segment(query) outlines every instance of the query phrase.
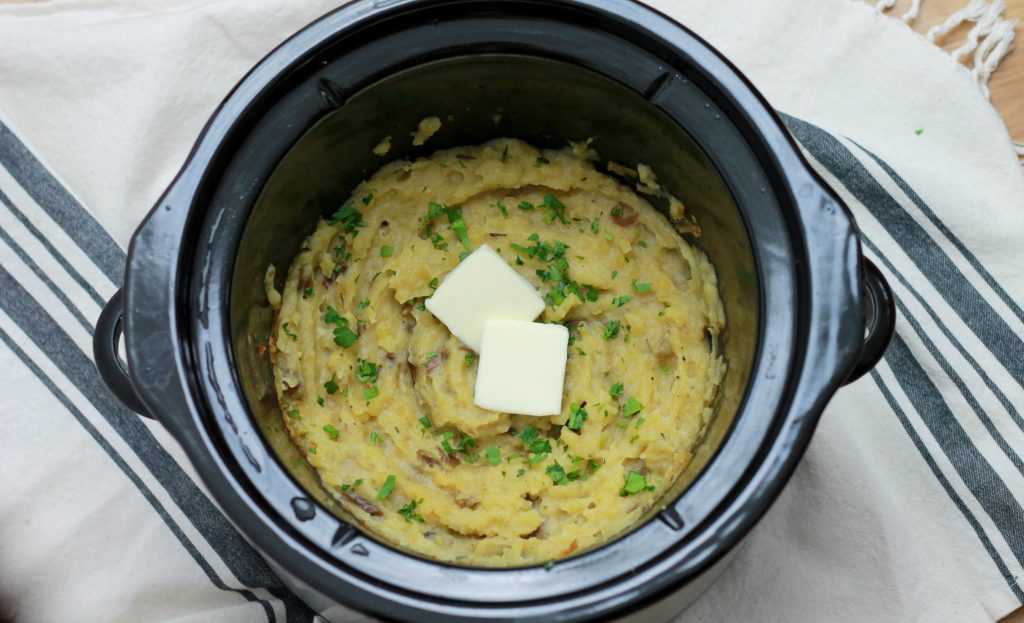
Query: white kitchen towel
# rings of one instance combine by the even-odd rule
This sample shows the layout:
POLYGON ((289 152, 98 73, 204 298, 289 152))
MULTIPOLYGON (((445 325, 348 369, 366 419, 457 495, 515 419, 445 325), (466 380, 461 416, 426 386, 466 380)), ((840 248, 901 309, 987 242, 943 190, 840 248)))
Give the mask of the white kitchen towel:
MULTIPOLYGON (((863 232, 865 252, 886 272, 899 298, 899 323, 894 344, 876 371, 838 393, 823 417, 809 450, 783 495, 751 534, 722 578, 681 617, 688 621, 995 621, 1024 601, 1024 394, 1024 274, 1020 269, 1024 234, 1024 178, 1004 126, 978 86, 979 77, 897 21, 852 0, 659 0, 654 4, 700 34, 734 61, 780 110, 813 164, 853 209, 863 232)), ((339 2, 274 0, 50 0, 0 6, 0 371, 0 621, 191 621, 310 620, 314 615, 290 594, 210 502, 177 445, 160 427, 125 410, 103 388, 91 363, 91 334, 102 303, 119 288, 129 236, 177 171, 208 117, 246 70, 286 37, 339 2)))

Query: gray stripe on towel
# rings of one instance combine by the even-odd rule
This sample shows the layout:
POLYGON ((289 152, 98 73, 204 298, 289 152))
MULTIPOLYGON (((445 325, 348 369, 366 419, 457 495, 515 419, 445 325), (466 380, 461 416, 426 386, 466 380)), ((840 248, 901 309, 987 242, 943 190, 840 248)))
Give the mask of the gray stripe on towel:
POLYGON ((209 564, 134 471, 117 452, 95 428, 88 419, 74 404, 10 337, 5 331, 0 330, 0 339, 22 362, 79 423, 135 486, 186 551, 200 567, 214 586, 221 590, 238 593, 250 602, 258 602, 262 607, 269 621, 274 621, 273 610, 265 600, 258 599, 250 590, 231 588, 226 586, 209 564))
POLYGON ((881 186, 853 154, 834 137, 813 125, 791 117, 786 117, 786 122, 802 145, 850 191, 883 226, 964 323, 971 329, 1012 376, 1019 381, 1024 380, 1024 344, 944 252, 923 229, 881 186))
POLYGON ((879 165, 893 181, 921 211, 943 235, 967 260, 970 265, 975 269, 985 282, 1019 319, 1024 323, 1024 310, 1007 293, 976 257, 930 208, 906 181, 893 170, 886 162, 858 143, 853 142, 879 165))
POLYGON ((0 202, 4 203, 15 217, 44 247, 51 255, 84 291, 88 293, 96 303, 102 307, 105 301, 93 287, 78 271, 53 245, 21 211, 17 205, 0 189, 0 202))
POLYGON ((69 379, 118 433, 164 487, 172 499, 186 513, 193 524, 241 582, 248 587, 280 586, 280 582, 254 550, 245 542, 223 517, 220 512, 181 469, 140 420, 139 416, 127 410, 104 387, 92 362, 77 346, 64 330, 28 293, 12 275, 0 266, 0 306, 29 337, 35 344, 69 379))
POLYGON ((999 475, 978 449, 952 412, 935 385, 915 357, 898 331, 884 357, 911 403, 959 475, 1000 532, 1018 561, 1024 566, 1024 510, 999 475))
POLYGON ((4 166, 25 190, 64 230, 110 279, 116 285, 123 281, 125 258, 124 252, 90 213, 81 206, 74 198, 50 173, 4 123, 0 120, 0 165, 4 166))
MULTIPOLYGON (((76 382, 97 409, 134 450, 236 577, 247 586, 266 588, 284 604, 288 621, 312 619, 313 614, 307 605, 288 591, 255 550, 243 539, 206 496, 181 469, 152 436, 135 414, 128 411, 109 392, 99 379, 91 360, 82 355, 87 371, 77 373, 96 378, 76 382)), ((5 125, 0 121, 0 162, 33 199, 44 209, 115 284, 122 283, 126 254, 86 209, 82 207, 5 125)), ((36 309, 20 326, 27 332, 32 325, 32 315, 51 320, 41 309, 36 309)), ((65 334, 72 356, 76 360, 81 353, 65 334)), ((31 230, 53 252, 52 247, 33 226, 31 230)), ((0 303, 7 303, 4 298, 13 294, 6 291, 0 298, 0 303)), ((59 254, 55 254, 56 260, 64 262, 59 254)), ((46 353, 57 363, 52 353, 46 353)))
POLYGON ((914 445, 922 456, 931 471, 953 503, 973 530, 1011 590, 1018 599, 1024 602, 1024 592, 1016 578, 1010 571, 980 524, 957 493, 925 446, 920 437, 914 429, 908 418, 877 371, 873 370, 869 373, 873 379, 914 445))

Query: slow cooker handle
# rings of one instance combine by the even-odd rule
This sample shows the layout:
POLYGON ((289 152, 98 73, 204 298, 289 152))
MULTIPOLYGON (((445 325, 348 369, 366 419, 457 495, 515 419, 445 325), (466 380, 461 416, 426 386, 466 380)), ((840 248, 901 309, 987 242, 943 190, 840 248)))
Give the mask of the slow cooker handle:
POLYGON ((127 407, 133 411, 148 418, 152 418, 139 398, 135 391, 125 363, 118 354, 118 347, 123 334, 122 328, 124 312, 123 291, 119 289, 108 301, 101 312, 96 324, 93 341, 95 365, 102 379, 112 393, 127 407))
POLYGON ((886 279, 876 265, 863 257, 863 311, 865 319, 865 333, 860 355, 844 383, 851 383, 864 375, 878 363, 884 354, 894 333, 896 317, 895 297, 886 279))

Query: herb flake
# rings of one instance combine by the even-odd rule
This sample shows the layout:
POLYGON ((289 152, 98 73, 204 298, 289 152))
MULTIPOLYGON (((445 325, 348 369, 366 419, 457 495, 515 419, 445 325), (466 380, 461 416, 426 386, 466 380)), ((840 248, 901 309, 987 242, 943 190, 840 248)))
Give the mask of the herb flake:
POLYGON ((419 498, 418 500, 412 500, 408 503, 400 508, 398 512, 408 522, 414 521, 423 523, 426 520, 418 513, 416 511, 417 506, 423 503, 423 498, 419 498))
POLYGON ((620 492, 620 496, 627 496, 636 494, 645 491, 653 491, 656 487, 647 484, 645 475, 632 470, 626 475, 624 485, 620 492))
POLYGON ((486 449, 485 455, 489 464, 493 466, 500 464, 501 460, 501 453, 500 449, 496 446, 491 446, 486 449))
POLYGON ((330 439, 336 441, 339 437, 340 432, 334 425, 328 424, 323 427, 323 429, 328 435, 330 439))
POLYGON ((396 483, 396 477, 393 475, 389 475, 376 495, 376 500, 385 500, 392 492, 396 483))
POLYGON ((629 418, 638 413, 644 409, 644 405, 634 397, 629 397, 623 407, 623 417, 629 418))
POLYGON ((570 416, 567 422, 567 426, 572 430, 578 432, 581 430, 584 422, 588 417, 588 412, 584 409, 586 402, 580 404, 572 403, 570 405, 570 416))

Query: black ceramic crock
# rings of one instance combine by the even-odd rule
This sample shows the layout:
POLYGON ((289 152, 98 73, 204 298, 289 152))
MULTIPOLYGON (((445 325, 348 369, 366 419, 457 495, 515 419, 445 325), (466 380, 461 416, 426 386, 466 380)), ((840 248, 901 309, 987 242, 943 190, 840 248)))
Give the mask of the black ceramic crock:
POLYGON ((878 271, 862 258, 855 224, 848 210, 810 170, 777 116, 735 68, 691 32, 664 16, 630 0, 358 0, 320 19, 284 43, 256 66, 229 95, 205 128, 183 169, 132 238, 123 293, 110 300, 97 326, 96 362, 109 387, 131 408, 161 422, 179 441, 221 508, 296 593, 331 620, 349 620, 356 610, 389 619, 563 621, 602 619, 659 620, 683 609, 710 583, 780 491, 803 453, 824 406, 840 385, 864 373, 881 357, 893 329, 892 293, 878 271), (313 473, 282 433, 264 346, 274 317, 264 297, 263 274, 269 263, 278 266, 278 281, 318 219, 337 208, 354 185, 390 159, 419 157, 439 148, 481 142, 506 135, 551 148, 590 138, 601 157, 633 166, 645 162, 698 219, 704 233, 693 242, 707 251, 718 273, 728 324, 722 347, 730 365, 714 424, 683 477, 642 524, 608 544, 552 565, 500 570, 458 567, 411 556, 363 533, 319 488, 313 473), (409 134, 423 116, 441 116, 444 126, 424 147, 412 147, 409 134), (388 134, 394 148, 383 158, 370 150, 388 134), (127 363, 115 355, 123 329, 127 363))

